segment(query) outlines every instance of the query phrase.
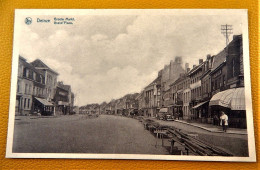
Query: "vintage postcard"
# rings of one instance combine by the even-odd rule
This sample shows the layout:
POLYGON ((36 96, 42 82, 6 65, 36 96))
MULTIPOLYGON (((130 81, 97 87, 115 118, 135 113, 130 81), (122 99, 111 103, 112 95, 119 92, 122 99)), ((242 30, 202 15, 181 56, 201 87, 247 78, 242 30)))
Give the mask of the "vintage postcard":
POLYGON ((232 10, 202 9, 191 10, 177 9, 65 9, 16 9, 15 13, 12 70, 8 135, 6 153, 6 158, 64 158, 174 160, 217 161, 256 162, 251 92, 250 75, 247 10, 241 9, 232 10))

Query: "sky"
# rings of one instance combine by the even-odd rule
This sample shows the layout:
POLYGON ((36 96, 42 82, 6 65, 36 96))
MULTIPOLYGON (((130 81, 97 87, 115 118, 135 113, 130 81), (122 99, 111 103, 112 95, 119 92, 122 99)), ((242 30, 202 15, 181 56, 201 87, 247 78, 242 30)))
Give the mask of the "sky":
POLYGON ((108 102, 112 99, 117 99, 129 93, 139 92, 147 85, 157 77, 158 71, 162 68, 177 56, 182 56, 183 60, 183 65, 188 62, 191 68, 193 64, 198 64, 200 58, 205 60, 207 54, 214 55, 221 51, 225 46, 226 41, 220 30, 221 25, 226 24, 233 25, 233 34, 241 34, 242 23, 239 17, 232 16, 202 15, 198 16, 172 15, 105 15, 73 16, 75 20, 72 25, 57 25, 50 23, 36 23, 37 18, 52 19, 57 16, 48 16, 32 16, 33 23, 30 25, 21 22, 21 33, 19 39, 19 53, 30 62, 36 59, 40 59, 51 68, 59 73, 58 80, 70 85, 75 95, 75 104, 80 106, 91 103, 100 103, 104 101, 108 102))

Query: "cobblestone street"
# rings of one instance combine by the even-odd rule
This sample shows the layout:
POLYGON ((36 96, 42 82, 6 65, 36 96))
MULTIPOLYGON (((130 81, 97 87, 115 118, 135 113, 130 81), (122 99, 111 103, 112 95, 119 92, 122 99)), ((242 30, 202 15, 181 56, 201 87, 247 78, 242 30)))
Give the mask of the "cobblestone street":
POLYGON ((154 137, 150 132, 145 130, 140 122, 134 119, 124 117, 108 115, 101 115, 97 118, 87 119, 87 116, 66 116, 45 118, 43 117, 39 118, 27 117, 17 117, 15 124, 13 148, 13 152, 36 153, 108 153, 147 154, 170 154, 165 148, 161 146, 161 140, 154 137))
MULTIPOLYGON (((162 141, 153 136, 150 132, 144 129, 141 123, 134 119, 120 116, 106 115, 101 115, 96 118, 87 118, 87 116, 79 115, 75 116, 47 117, 16 117, 13 150, 14 152, 37 153, 116 153, 139 154, 169 154, 166 147, 162 147, 161 143, 162 141)), ((186 133, 197 133, 199 139, 203 140, 219 147, 237 156, 248 156, 247 143, 247 135, 230 134, 222 133, 214 133, 195 127, 175 121, 163 121, 153 119, 163 125, 173 126, 181 130, 186 133)), ((166 139, 165 141, 165 146, 169 146, 166 139)))

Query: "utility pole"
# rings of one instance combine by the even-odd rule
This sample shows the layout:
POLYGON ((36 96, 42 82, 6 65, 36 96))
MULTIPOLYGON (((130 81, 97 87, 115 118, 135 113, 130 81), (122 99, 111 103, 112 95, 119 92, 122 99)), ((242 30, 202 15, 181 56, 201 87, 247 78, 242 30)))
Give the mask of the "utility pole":
POLYGON ((226 47, 228 45, 229 41, 229 35, 234 33, 231 31, 233 30, 232 25, 225 24, 227 25, 221 25, 221 32, 226 38, 226 47))

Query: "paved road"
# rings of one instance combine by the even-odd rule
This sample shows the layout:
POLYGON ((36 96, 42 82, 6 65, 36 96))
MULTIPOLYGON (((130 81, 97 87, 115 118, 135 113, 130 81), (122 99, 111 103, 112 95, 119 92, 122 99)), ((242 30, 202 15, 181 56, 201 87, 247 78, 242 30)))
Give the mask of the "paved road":
MULTIPOLYGON (((169 154, 165 147, 161 147, 161 140, 156 138, 148 131, 144 129, 141 123, 134 119, 124 117, 109 115, 102 115, 97 118, 87 119, 86 116, 79 115, 77 116, 63 116, 55 118, 37 118, 33 119, 32 117, 17 117, 18 120, 15 121, 14 139, 13 152, 38 153, 109 153, 142 154, 169 154)), ((198 133, 198 138, 228 151, 237 156, 248 156, 248 150, 247 135, 243 135, 220 133, 214 133, 188 125, 173 121, 157 121, 161 124, 173 126, 181 130, 186 133, 198 133)), ((167 140, 165 140, 165 145, 168 146, 167 140)))
POLYGON ((32 117, 16 117, 14 135, 13 152, 36 153, 112 153, 143 154, 170 154, 165 148, 161 146, 161 140, 154 137, 151 133, 144 129, 141 123, 134 119, 123 117, 106 115, 102 115, 97 118, 87 119, 86 116, 79 115, 77 116, 65 116, 54 118, 36 118, 32 119, 32 117))
POLYGON ((185 124, 179 122, 173 121, 164 121, 155 119, 151 119, 163 125, 173 126, 181 130, 186 133, 194 133, 198 134, 198 138, 221 148, 237 156, 248 156, 248 136, 246 135, 233 134, 221 133, 215 133, 207 131, 203 129, 185 124))

